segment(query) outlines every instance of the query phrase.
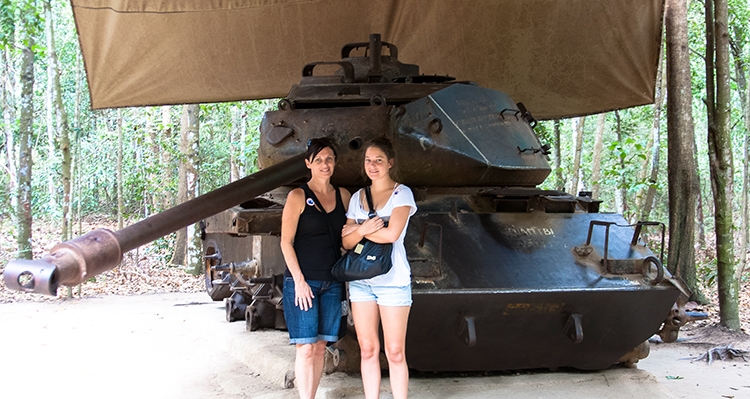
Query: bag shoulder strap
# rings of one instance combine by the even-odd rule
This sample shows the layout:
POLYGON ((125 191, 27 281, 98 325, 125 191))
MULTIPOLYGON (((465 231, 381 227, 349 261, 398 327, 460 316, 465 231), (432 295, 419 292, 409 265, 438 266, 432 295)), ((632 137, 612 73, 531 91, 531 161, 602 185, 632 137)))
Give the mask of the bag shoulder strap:
POLYGON ((368 215, 369 218, 373 218, 377 216, 377 214, 374 208, 372 197, 370 189, 370 186, 365 186, 365 193, 368 206, 369 210, 368 215))
POLYGON ((324 214, 326 214, 325 208, 324 208, 315 194, 309 187, 307 183, 306 183, 301 186, 300 186, 305 192, 306 196, 309 196, 314 202, 318 210, 324 214))

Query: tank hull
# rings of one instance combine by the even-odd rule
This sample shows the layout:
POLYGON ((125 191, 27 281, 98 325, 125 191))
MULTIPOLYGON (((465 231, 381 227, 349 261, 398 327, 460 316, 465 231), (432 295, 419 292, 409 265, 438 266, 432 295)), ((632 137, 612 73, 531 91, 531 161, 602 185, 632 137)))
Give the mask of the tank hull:
POLYGON ((413 304, 408 327, 406 349, 409 366, 419 371, 482 371, 569 367, 584 370, 597 370, 612 366, 624 355, 653 335, 667 316, 679 293, 676 289, 662 288, 653 289, 624 288, 620 289, 520 290, 413 290, 413 304), (577 343, 568 335, 565 327, 573 314, 581 314, 583 340, 577 343), (473 317, 475 336, 473 342, 467 342, 466 317, 473 317))
POLYGON ((610 366, 658 331, 680 293, 670 276, 659 281, 649 268, 642 266, 642 260, 654 254, 637 238, 633 240, 634 230, 621 215, 583 212, 581 198, 556 196, 554 192, 536 191, 524 196, 517 190, 497 189, 471 196, 429 195, 419 203, 420 210, 411 218, 405 243, 413 274, 413 303, 407 333, 407 357, 410 367, 423 371, 475 371, 570 367, 585 370, 603 369, 610 366), (617 264, 617 268, 604 266, 603 258, 605 254, 610 265, 617 264), (569 213, 559 206, 560 202, 570 204, 569 213), (609 231, 596 223, 611 223, 609 231), (588 234, 593 222, 594 226, 590 239, 588 234), (511 211, 526 208, 525 212, 511 211))

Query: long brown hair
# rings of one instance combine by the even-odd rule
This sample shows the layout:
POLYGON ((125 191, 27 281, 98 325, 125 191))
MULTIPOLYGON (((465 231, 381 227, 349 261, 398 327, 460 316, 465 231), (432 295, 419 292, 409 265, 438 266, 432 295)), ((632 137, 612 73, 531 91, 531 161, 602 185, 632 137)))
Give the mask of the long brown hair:
MULTIPOLYGON (((374 147, 380 149, 386 156, 388 161, 394 159, 394 165, 389 172, 389 176, 395 181, 397 174, 395 164, 395 152, 393 148, 392 142, 388 139, 384 137, 379 137, 372 139, 368 140, 363 147, 364 150, 363 157, 364 160, 364 154, 369 148, 374 147)), ((363 160, 361 172, 365 182, 369 182, 369 178, 367 175, 364 165, 364 161, 363 160)))

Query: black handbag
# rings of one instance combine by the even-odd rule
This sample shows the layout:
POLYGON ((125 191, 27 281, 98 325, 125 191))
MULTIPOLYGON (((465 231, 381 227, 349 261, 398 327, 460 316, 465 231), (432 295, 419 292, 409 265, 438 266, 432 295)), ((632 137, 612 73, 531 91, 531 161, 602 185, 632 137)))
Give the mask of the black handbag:
MULTIPOLYGON (((331 272, 334 278, 339 281, 343 282, 366 279, 387 273, 392 267, 392 261, 391 256, 393 248, 393 243, 382 244, 376 243, 364 238, 355 246, 355 247, 346 252, 334 265, 331 272)), ((365 192, 369 210, 368 218, 373 218, 377 215, 374 209, 373 203, 369 186, 365 186, 365 192)))

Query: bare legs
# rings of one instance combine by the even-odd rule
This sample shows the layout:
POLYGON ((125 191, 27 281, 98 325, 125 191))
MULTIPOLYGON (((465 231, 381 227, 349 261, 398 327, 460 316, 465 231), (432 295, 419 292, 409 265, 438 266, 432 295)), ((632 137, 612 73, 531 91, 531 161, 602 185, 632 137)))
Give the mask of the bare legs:
POLYGON ((375 301, 352 302, 352 314, 360 347, 361 357, 361 371, 365 395, 369 399, 379 398, 381 377, 379 359, 380 347, 380 340, 378 334, 378 328, 382 319, 386 355, 389 365, 390 382, 394 399, 405 399, 408 395, 408 382, 409 374, 405 354, 405 341, 408 318, 410 306, 378 306, 375 301))
POLYGON ((375 399, 379 398, 380 381, 381 380, 379 359, 380 345, 380 341, 378 335, 378 326, 380 321, 378 307, 375 301, 368 301, 366 302, 355 302, 351 303, 352 309, 352 315, 360 348, 361 360, 361 372, 363 383, 365 397, 369 399, 375 399))
POLYGON ((319 341, 314 344, 296 344, 295 372, 295 379, 297 383, 299 395, 301 399, 314 399, 318 387, 320 382, 324 365, 324 358, 326 347, 326 341, 319 341))
POLYGON ((389 365, 390 382, 394 399, 405 399, 408 395, 408 387, 409 373, 405 353, 405 339, 406 335, 408 318, 410 310, 410 306, 380 306, 380 316, 382 320, 384 334, 385 350, 389 365))

